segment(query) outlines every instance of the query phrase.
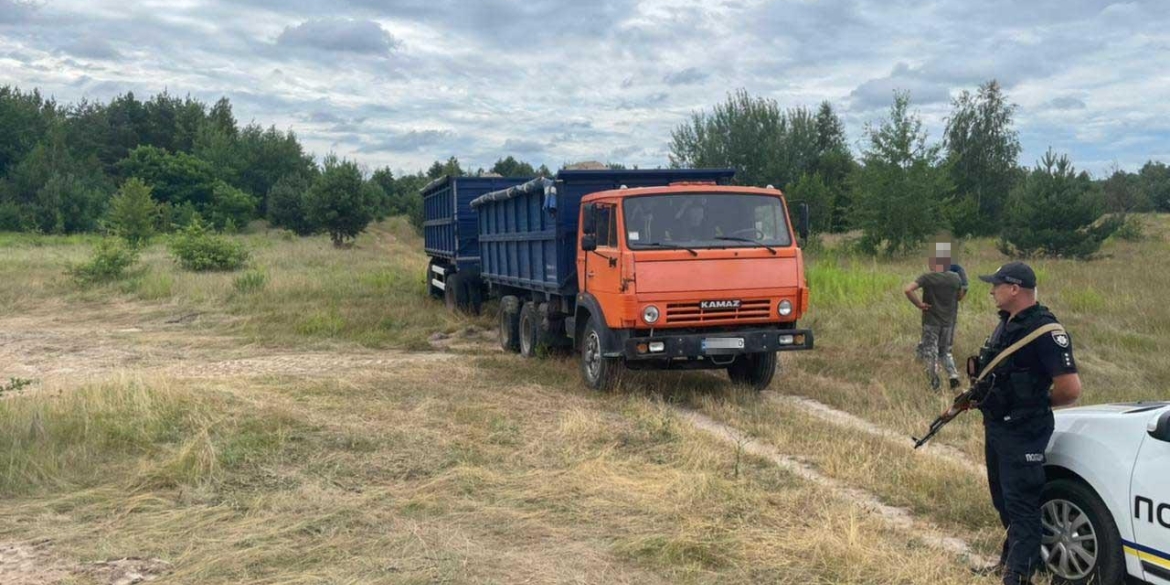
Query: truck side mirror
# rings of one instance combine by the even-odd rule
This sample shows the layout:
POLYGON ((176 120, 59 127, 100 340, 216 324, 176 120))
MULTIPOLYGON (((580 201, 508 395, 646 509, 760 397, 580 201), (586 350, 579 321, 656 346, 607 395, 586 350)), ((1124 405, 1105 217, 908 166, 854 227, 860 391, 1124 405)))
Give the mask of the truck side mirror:
POLYGON ((596 205, 591 203, 583 206, 582 211, 582 234, 596 234, 596 205))
POLYGON ((1148 434, 1154 439, 1165 442, 1170 442, 1170 410, 1168 410, 1149 422, 1148 429, 1148 434))
POLYGON ((800 216, 798 229, 800 238, 802 242, 808 240, 810 229, 810 210, 807 203, 800 203, 800 216))
POLYGON ((581 249, 587 252, 591 252, 597 250, 597 238, 596 234, 590 233, 584 233, 581 238, 581 249))

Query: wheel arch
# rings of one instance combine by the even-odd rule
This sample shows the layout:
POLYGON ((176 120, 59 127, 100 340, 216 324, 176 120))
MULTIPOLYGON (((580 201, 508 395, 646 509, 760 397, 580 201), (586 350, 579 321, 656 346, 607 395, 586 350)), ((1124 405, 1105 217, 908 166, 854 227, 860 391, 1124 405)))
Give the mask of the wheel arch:
POLYGON ((605 357, 621 357, 625 339, 629 335, 629 331, 620 331, 611 329, 606 322, 605 316, 600 304, 594 296, 588 293, 582 293, 578 295, 575 310, 574 347, 579 348, 585 329, 590 318, 594 318, 599 327, 600 339, 602 347, 602 352, 605 357))

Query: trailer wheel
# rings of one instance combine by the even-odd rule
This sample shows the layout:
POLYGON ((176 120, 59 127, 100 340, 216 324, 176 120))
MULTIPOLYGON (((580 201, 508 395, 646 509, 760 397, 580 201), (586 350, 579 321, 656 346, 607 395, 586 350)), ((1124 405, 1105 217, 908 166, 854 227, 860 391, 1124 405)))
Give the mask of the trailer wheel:
POLYGON ((728 368, 728 373, 732 383, 736 385, 749 386, 757 391, 763 390, 771 383, 776 370, 778 359, 777 353, 773 352, 740 355, 728 368))
POLYGON ((540 332, 540 317, 535 302, 525 302, 519 313, 519 334, 520 354, 525 357, 536 357, 542 340, 540 332))
POLYGON ((581 341, 580 367, 583 380, 590 389, 602 391, 608 391, 616 387, 622 365, 620 359, 614 358, 607 358, 602 355, 601 330, 596 317, 591 315, 586 325, 581 341))
POLYGON ((499 313, 499 338, 501 346, 504 351, 516 353, 520 350, 520 317, 518 309, 519 301, 515 296, 506 296, 501 299, 499 313))
POLYGON ((483 301, 483 281, 478 275, 473 276, 469 276, 465 279, 466 295, 466 310, 472 314, 477 316, 481 314, 483 301))
POLYGON ((450 311, 462 311, 468 306, 466 289, 464 283, 464 276, 458 273, 454 273, 446 277, 444 295, 446 306, 450 311))

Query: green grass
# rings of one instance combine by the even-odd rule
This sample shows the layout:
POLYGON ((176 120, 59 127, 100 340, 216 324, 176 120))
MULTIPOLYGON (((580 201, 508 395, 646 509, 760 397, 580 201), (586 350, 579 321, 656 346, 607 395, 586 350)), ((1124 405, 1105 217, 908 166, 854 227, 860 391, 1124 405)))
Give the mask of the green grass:
POLYGON ((14 413, 0 429, 11 434, 39 416, 63 421, 46 436, 63 437, 35 449, 24 443, 8 450, 25 459, 90 461, 77 467, 54 465, 34 484, 19 484, 0 511, 0 538, 51 537, 57 551, 70 558, 162 557, 174 563, 165 580, 183 583, 286 582, 444 582, 879 583, 976 583, 966 572, 949 569, 947 556, 892 536, 888 528, 848 502, 831 498, 764 461, 749 457, 735 466, 734 450, 681 424, 667 405, 642 393, 601 395, 583 390, 571 376, 576 366, 570 360, 545 360, 516 369, 517 356, 451 363, 440 380, 428 366, 403 367, 388 378, 315 380, 275 378, 232 384, 230 389, 131 382, 80 390, 63 404, 49 394, 30 395, 0 406, 14 413), (80 413, 88 413, 96 429, 85 432, 80 413), (489 375, 489 368, 510 364, 507 375, 489 375))
POLYGON ((0 453, 4 454, 0 467, 0 496, 52 493, 61 490, 84 489, 105 484, 195 485, 219 479, 222 473, 280 448, 270 437, 282 433, 286 423, 281 417, 253 418, 231 405, 233 398, 218 392, 201 393, 160 380, 114 379, 53 396, 43 392, 0 401, 0 453))
POLYGON ((63 269, 84 259, 95 237, 0 234, 0 246, 10 249, 0 260, 0 315, 38 306, 47 298, 98 305, 113 297, 179 307, 191 311, 231 314, 231 332, 263 345, 288 346, 306 342, 353 342, 372 348, 430 349, 429 338, 436 332, 450 333, 471 325, 489 328, 495 322, 489 317, 474 318, 450 313, 425 295, 424 273, 427 265, 420 238, 403 218, 390 218, 359 237, 354 248, 335 249, 326 236, 288 239, 283 231, 255 230, 245 234, 226 236, 252 250, 251 269, 243 272, 195 273, 181 270, 166 250, 166 237, 159 237, 142 252, 139 270, 124 280, 81 290, 70 281, 63 269))
MULTIPOLYGON (((910 435, 931 420, 945 405, 927 390, 919 366, 912 358, 919 334, 919 314, 902 295, 900 287, 926 270, 924 258, 910 257, 861 261, 841 255, 831 247, 823 253, 807 258, 813 310, 803 323, 817 331, 817 351, 783 356, 786 367, 815 376, 815 383, 786 383, 782 375, 773 386, 779 392, 808 396, 910 435)), ((1037 273, 1039 301, 1049 307, 1071 332, 1084 388, 1081 404, 1165 398, 1170 378, 1170 363, 1161 357, 1170 349, 1170 306, 1161 292, 1170 288, 1170 255, 1165 252, 1170 231, 1170 215, 1145 216, 1148 237, 1140 242, 1110 241, 1102 250, 1103 258, 1088 262, 1054 259, 1029 259, 1037 273)), ((989 295, 989 286, 977 280, 978 274, 988 274, 1009 260, 996 252, 993 240, 965 241, 960 258, 971 280, 970 294, 961 305, 954 354, 958 363, 977 351, 998 320, 989 295)), ((963 448, 976 458, 982 457, 982 437, 977 412, 946 428, 938 440, 963 448)))
MULTIPOLYGON (((865 259, 843 253, 832 245, 807 257, 813 309, 802 323, 817 331, 817 350, 785 354, 772 391, 811 397, 907 436, 903 443, 839 427, 730 387, 720 377, 696 373, 647 373, 628 376, 619 392, 597 395, 581 387, 574 357, 531 360, 501 353, 404 364, 390 371, 338 370, 326 378, 225 378, 201 381, 128 376, 71 387, 34 386, 0 396, 0 540, 48 539, 69 560, 155 555, 173 561, 172 582, 384 582, 977 583, 954 557, 928 549, 850 502, 688 427, 670 405, 683 404, 738 428, 847 486, 866 490, 990 551, 1001 535, 980 477, 963 467, 910 450, 909 435, 920 432, 949 399, 928 391, 912 353, 919 334, 919 314, 902 296, 901 286, 925 271, 925 258, 865 259)), ((178 270, 160 240, 143 252, 143 273, 118 283, 79 290, 60 268, 87 255, 92 238, 0 235, 0 318, 86 313, 91 320, 116 307, 120 315, 207 314, 199 334, 228 334, 233 358, 270 345, 282 352, 428 348, 431 334, 492 325, 492 318, 455 316, 424 295, 422 243, 404 221, 391 218, 358 239, 354 249, 335 250, 325 237, 297 238, 261 230, 230 236, 254 251, 252 272, 196 274, 178 270)), ((1085 389, 1083 403, 1162 398, 1170 382, 1170 311, 1160 294, 1170 286, 1170 218, 1151 215, 1143 241, 1110 241, 1097 261, 1035 260, 1041 299, 1063 320, 1073 339, 1085 389)), ((989 239, 962 243, 960 260, 972 278, 971 294, 962 305, 955 357, 974 352, 997 321, 985 284, 974 279, 1006 262, 989 239)), ((982 457, 980 415, 970 412, 935 439, 982 457)), ((177 326, 156 337, 169 343, 187 332, 177 326)))
POLYGON ((878 264, 853 261, 833 262, 833 258, 814 264, 810 262, 807 268, 807 278, 810 290, 810 302, 825 310, 842 307, 862 307, 871 304, 874 298, 889 298, 891 291, 900 290, 902 283, 897 275, 883 271, 878 264))

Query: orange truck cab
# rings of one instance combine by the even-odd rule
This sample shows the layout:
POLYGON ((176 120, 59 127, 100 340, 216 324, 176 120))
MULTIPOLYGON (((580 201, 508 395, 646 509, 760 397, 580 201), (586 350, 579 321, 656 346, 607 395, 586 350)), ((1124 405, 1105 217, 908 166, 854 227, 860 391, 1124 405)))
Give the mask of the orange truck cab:
POLYGON ((582 199, 577 267, 579 291, 574 321, 583 377, 591 388, 611 387, 622 366, 633 369, 726 369, 733 382, 766 388, 776 370, 777 352, 813 348, 813 331, 796 327, 798 321, 808 310, 809 297, 802 257, 782 193, 775 189, 674 182, 670 186, 603 191, 582 199))
MULTIPOLYGON (((572 349, 579 353, 583 383, 596 390, 614 387, 625 369, 725 369, 733 382, 763 389, 774 378, 778 352, 813 349, 813 331, 797 326, 810 307, 802 255, 784 197, 778 189, 729 186, 734 171, 727 169, 561 170, 554 179, 542 177, 477 197, 469 206, 477 213, 480 259, 472 285, 499 299, 500 346, 528 357, 543 355, 542 348, 572 349)), ((800 233, 807 236, 807 207, 801 206, 800 233)))

